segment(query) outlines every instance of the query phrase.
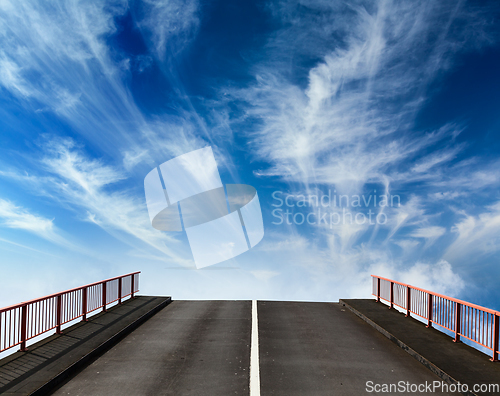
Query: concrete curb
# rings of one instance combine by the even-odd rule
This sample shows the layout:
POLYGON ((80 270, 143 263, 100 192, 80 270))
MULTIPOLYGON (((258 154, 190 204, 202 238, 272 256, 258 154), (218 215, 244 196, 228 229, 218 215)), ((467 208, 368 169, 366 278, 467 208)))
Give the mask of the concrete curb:
MULTIPOLYGON (((395 336, 387 331, 376 323, 341 299, 339 299, 339 303, 346 307, 357 316, 366 322, 390 340, 404 350, 411 356, 421 363, 440 378, 444 381, 450 384, 458 384, 459 382, 451 376, 435 365, 422 355, 417 352, 404 343, 395 336)), ((479 396, 470 390, 462 394, 468 396, 479 396)))
POLYGON ((146 313, 127 326, 84 356, 54 377, 35 391, 29 394, 31 396, 42 396, 47 395, 54 391, 57 387, 86 367, 94 360, 103 354, 138 327, 172 302, 171 296, 146 313))

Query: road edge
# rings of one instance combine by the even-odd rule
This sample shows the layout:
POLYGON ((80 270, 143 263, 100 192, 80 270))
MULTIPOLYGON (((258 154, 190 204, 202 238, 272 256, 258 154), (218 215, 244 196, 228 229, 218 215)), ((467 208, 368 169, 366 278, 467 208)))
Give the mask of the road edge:
POLYGON ((43 385, 31 393, 30 396, 42 396, 50 394, 63 383, 80 372, 96 359, 110 349, 134 330, 172 302, 171 296, 169 297, 127 326, 95 348, 77 361, 62 371, 43 385))
MULTIPOLYGON (((357 316, 363 320, 405 351, 411 356, 418 361, 444 381, 450 384, 458 384, 459 382, 454 378, 428 360, 428 359, 411 348, 395 336, 373 321, 365 315, 349 305, 346 301, 339 299, 339 304, 341 304, 347 308, 357 316)), ((479 396, 470 390, 462 394, 468 396, 479 396)))

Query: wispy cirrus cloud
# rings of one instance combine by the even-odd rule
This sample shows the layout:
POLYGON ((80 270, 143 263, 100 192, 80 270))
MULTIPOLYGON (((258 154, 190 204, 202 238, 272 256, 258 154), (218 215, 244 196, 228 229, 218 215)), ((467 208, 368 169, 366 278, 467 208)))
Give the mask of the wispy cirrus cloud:
MULTIPOLYGON (((0 176, 56 203, 74 220, 73 228, 98 226, 126 245, 136 259, 191 265, 189 252, 179 239, 160 234, 149 226, 141 184, 146 173, 161 162, 209 144, 213 146, 218 163, 237 180, 244 175, 258 177, 259 197, 274 188, 304 194, 330 188, 338 193, 400 194, 401 206, 372 208, 387 217, 386 224, 325 224, 316 228, 292 225, 284 232, 265 231, 268 241, 252 251, 262 254, 262 268, 253 268, 251 277, 277 288, 276 295, 293 297, 291 288, 303 298, 328 299, 366 294, 370 273, 421 281, 430 288, 454 292, 462 285, 454 270, 465 272, 464 258, 494 254, 500 229, 495 226, 497 211, 492 205, 500 180, 499 161, 472 155, 466 142, 467 121, 450 119, 419 129, 416 120, 431 98, 442 75, 454 67, 456 56, 491 43, 489 9, 464 2, 425 0, 416 2, 391 0, 334 2, 325 0, 272 1, 258 7, 267 13, 263 30, 252 36, 259 48, 241 50, 238 34, 224 50, 210 49, 221 74, 215 81, 210 69, 185 86, 192 64, 208 60, 188 51, 200 31, 214 39, 211 8, 196 0, 126 2, 0 1, 0 99, 10 107, 2 111, 12 120, 28 115, 29 121, 10 122, 27 136, 38 123, 52 135, 42 143, 37 131, 7 153, 27 151, 11 162, 2 157, 0 176), (224 80, 224 65, 218 64, 222 51, 238 69, 239 80, 224 80), (193 97, 193 92, 217 92, 206 97, 193 97), (254 163, 235 166, 245 156, 254 163), (73 138, 54 138, 56 134, 73 138)), ((34 214, 58 231, 50 214, 34 214)), ((254 29, 261 21, 248 21, 247 29, 254 29)), ((368 208, 349 208, 353 215, 368 208)), ((3 220, 26 225, 21 219, 3 220)), ((342 209, 329 207, 328 214, 342 209)))
POLYGON ((470 214, 463 210, 458 211, 459 219, 453 227, 451 231, 455 234, 456 238, 453 242, 447 249, 444 257, 450 261, 462 261, 468 264, 477 263, 482 260, 486 263, 489 262, 493 255, 498 253, 500 249, 500 201, 487 207, 477 215, 470 214))
POLYGON ((443 227, 434 225, 436 226, 430 226, 426 227, 418 228, 412 231, 409 235, 414 238, 420 238, 426 240, 424 248, 427 248, 434 244, 437 240, 439 238, 445 234, 447 230, 443 227))
MULTIPOLYGON (((266 53, 253 68, 254 82, 240 89, 224 89, 244 115, 231 120, 234 127, 249 139, 247 144, 261 168, 253 173, 263 179, 278 180, 295 192, 308 192, 327 187, 346 194, 362 194, 374 189, 389 194, 398 193, 402 198, 402 206, 375 209, 387 215, 388 223, 371 226, 364 224, 341 224, 335 227, 320 227, 316 242, 304 249, 304 260, 311 269, 338 279, 354 278, 372 263, 402 272, 418 263, 438 238, 444 238, 448 244, 454 239, 451 230, 456 217, 445 228, 441 216, 445 209, 433 202, 432 194, 468 194, 497 185, 497 176, 490 160, 477 159, 473 166, 465 153, 467 146, 457 139, 468 126, 452 120, 432 130, 418 130, 415 121, 433 93, 428 89, 438 76, 452 67, 455 55, 487 45, 493 41, 487 32, 492 23, 486 12, 462 2, 440 2, 436 1, 404 2, 387 0, 373 3, 358 1, 343 3, 323 1, 298 1, 274 3, 267 8, 280 26, 267 42, 266 53), (316 251, 312 258, 306 258, 311 248, 316 251)), ((444 274, 461 259, 442 263, 439 256, 423 262, 433 262, 444 274)), ((301 234, 301 228, 291 225, 290 234, 301 234)), ((423 269, 422 265, 415 267, 414 273, 423 269)))
POLYGON ((280 3, 272 9, 285 26, 269 42, 269 58, 255 67, 255 84, 234 93, 235 98, 247 102, 245 123, 252 119, 255 126, 249 134, 257 158, 269 164, 269 168, 258 171, 258 175, 278 176, 288 181, 306 183, 329 183, 345 189, 360 189, 364 183, 399 179, 400 168, 421 156, 420 165, 415 165, 408 176, 416 177, 432 167, 454 160, 462 146, 454 144, 454 138, 463 130, 462 126, 447 125, 435 132, 415 131, 412 136, 404 132, 412 129, 415 116, 427 100, 427 87, 439 72, 449 68, 453 54, 481 45, 486 22, 464 5, 431 1, 409 2, 382 1, 375 3, 352 2, 341 5, 319 1, 299 2, 280 3), (297 75, 291 75, 287 58, 301 54, 318 59, 313 67, 300 69, 297 75), (434 154, 432 149, 438 142, 448 147, 434 154), (469 40, 472 34, 477 39, 469 40))
MULTIPOLYGON (((19 105, 31 112, 55 114, 88 142, 116 161, 123 160, 129 171, 141 161, 152 164, 165 159, 165 155, 177 151, 185 152, 205 146, 207 139, 192 132, 200 125, 188 108, 181 114, 147 116, 137 104, 129 87, 131 57, 140 59, 141 72, 147 73, 154 61, 150 54, 138 55, 115 49, 111 42, 118 32, 117 18, 122 18, 130 12, 128 2, 119 0, 104 3, 83 1, 46 3, 37 1, 17 2, 5 0, 0 5, 0 86, 18 100, 19 105), (181 133, 164 133, 176 129, 181 133)), ((180 52, 196 32, 197 20, 197 2, 144 2, 135 16, 135 21, 148 41, 160 56, 174 48, 176 53, 180 52)), ((182 92, 182 83, 177 80, 172 90, 182 92)))
POLYGON ((122 181, 126 177, 120 171, 95 159, 88 158, 81 149, 70 139, 49 141, 46 145, 46 154, 42 160, 43 165, 55 178, 52 188, 60 197, 64 201, 71 205, 76 210, 84 210, 86 214, 81 220, 93 222, 117 238, 135 247, 134 240, 140 241, 149 246, 161 252, 178 264, 191 264, 190 260, 175 250, 180 246, 177 240, 155 230, 150 225, 145 206, 144 200, 122 188, 113 188, 113 185, 122 181), (132 241, 126 236, 133 236, 132 241))
POLYGON ((170 57, 177 55, 180 50, 186 45, 194 39, 199 23, 198 13, 199 11, 199 5, 197 0, 167 0, 157 1, 145 0, 139 7, 137 18, 139 26, 157 55, 160 59, 165 60, 166 54, 170 57))
POLYGON ((53 219, 51 220, 31 213, 25 209, 3 199, 0 199, 0 217, 3 221, 3 225, 10 228, 22 229, 37 234, 41 236, 46 237, 52 233, 54 229, 53 219))
MULTIPOLYGON (((101 159, 92 158, 85 153, 83 146, 68 138, 46 137, 40 147, 39 158, 35 159, 38 169, 29 174, 13 167, 8 171, 0 171, 0 176, 20 184, 29 191, 35 190, 37 194, 46 197, 76 215, 76 221, 89 222, 101 228, 114 237, 136 250, 147 252, 151 249, 164 255, 164 260, 171 261, 179 265, 191 265, 191 258, 186 255, 181 243, 175 237, 171 237, 152 228, 149 220, 142 190, 140 194, 136 194, 136 189, 127 187, 123 184, 129 178, 124 169, 105 164, 101 159)), ((19 228, 32 229, 48 239, 55 240, 53 221, 38 217, 31 217, 27 211, 21 217, 15 217, 15 206, 5 204, 5 216, 11 225, 18 224, 19 228)), ((67 248, 86 253, 82 247, 67 243, 67 248)))
MULTIPOLYGON (((54 219, 50 219, 34 213, 23 207, 17 205, 10 201, 0 198, 0 227, 23 230, 36 235, 51 242, 72 250, 79 248, 68 240, 64 235, 63 231, 54 225, 54 219)), ((23 248, 32 249, 21 244, 9 240, 1 239, 4 241, 23 248)))
POLYGON ((410 236, 417 238, 437 238, 443 235, 446 231, 447 230, 443 227, 435 226, 431 226, 429 227, 419 228, 411 233, 410 236))
POLYGON ((140 115, 132 102, 129 94, 120 80, 124 72, 112 60, 105 39, 117 31, 113 18, 126 12, 126 2, 115 2, 108 7, 104 3, 74 2, 62 2, 50 4, 33 1, 18 3, 4 1, 1 6, 3 11, 0 18, 0 41, 2 49, 0 53, 0 84, 20 100, 20 104, 40 112, 51 112, 70 122, 73 127, 100 147, 110 150, 118 137, 130 141, 127 131, 119 122, 119 114, 127 113, 134 122, 140 121, 140 115), (114 128, 117 134, 107 134, 104 140, 102 132, 114 128))

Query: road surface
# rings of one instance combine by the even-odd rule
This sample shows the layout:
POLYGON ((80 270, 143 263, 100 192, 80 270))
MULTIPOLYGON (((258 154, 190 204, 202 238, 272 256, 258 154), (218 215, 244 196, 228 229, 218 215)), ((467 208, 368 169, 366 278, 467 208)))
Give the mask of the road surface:
MULTIPOLYGON (((250 395, 250 358, 252 323, 252 301, 174 301, 56 391, 54 395, 118 395, 213 395, 250 395)), ((416 384, 431 383, 440 379, 405 352, 347 309, 336 303, 266 302, 257 303, 260 389, 251 389, 254 395, 284 395, 367 395, 367 381, 372 381, 372 385, 396 384, 400 381, 416 384)))

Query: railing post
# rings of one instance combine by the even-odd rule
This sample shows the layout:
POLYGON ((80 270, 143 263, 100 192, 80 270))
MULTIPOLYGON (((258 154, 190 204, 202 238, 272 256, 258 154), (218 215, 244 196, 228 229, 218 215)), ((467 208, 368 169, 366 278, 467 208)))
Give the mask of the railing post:
POLYGON ((25 352, 23 351, 27 351, 26 345, 27 331, 27 304, 26 304, 22 306, 21 311, 21 335, 20 333, 21 338, 20 351, 25 352))
POLYGON ((118 281, 118 304, 122 304, 122 282, 123 278, 119 278, 118 281))
POLYGON ((86 287, 82 289, 82 321, 87 321, 87 287, 86 287))
POLYGON ((380 278, 377 278, 377 302, 380 302, 380 288, 381 282, 380 278))
POLYGON ((498 362, 499 339, 500 318, 499 316, 495 314, 494 317, 494 323, 493 336, 494 338, 492 343, 493 351, 493 355, 491 359, 490 360, 494 362, 498 362))
POLYGON ((393 308, 394 296, 394 282, 391 282, 390 287, 390 308, 393 308))
POLYGON ((132 274, 131 277, 131 298, 134 298, 134 282, 135 274, 132 274))
POLYGON ((428 322, 426 327, 428 328, 432 327, 433 313, 433 296, 432 294, 428 294, 428 322))
POLYGON ((103 312, 106 312, 106 306, 107 288, 107 282, 103 282, 102 285, 102 306, 103 312))
POLYGON ((461 330, 461 304, 457 302, 456 304, 455 302, 456 307, 455 318, 455 337, 453 341, 456 342, 460 342, 460 334, 459 334, 461 330))
POLYGON ((410 286, 407 285, 407 294, 406 309, 407 307, 406 317, 409 317, 410 315, 411 306, 410 308, 411 301, 410 292, 410 286))
POLYGON ((58 295, 57 298, 57 302, 56 321, 56 332, 57 334, 61 334, 62 333, 61 329, 62 313, 62 295, 58 295))

